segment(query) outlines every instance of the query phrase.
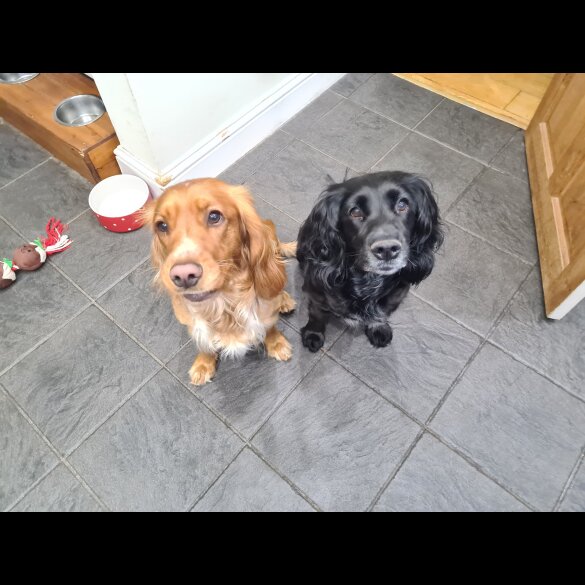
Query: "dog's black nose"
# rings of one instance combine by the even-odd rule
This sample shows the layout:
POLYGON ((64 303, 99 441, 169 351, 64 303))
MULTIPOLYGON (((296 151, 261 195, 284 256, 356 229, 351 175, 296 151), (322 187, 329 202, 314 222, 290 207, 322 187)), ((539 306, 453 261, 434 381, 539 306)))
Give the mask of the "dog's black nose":
POLYGON ((371 250, 374 256, 380 260, 387 262, 394 259, 398 256, 400 252, 402 247, 400 243, 396 240, 381 240, 383 241, 378 241, 371 245, 371 250))

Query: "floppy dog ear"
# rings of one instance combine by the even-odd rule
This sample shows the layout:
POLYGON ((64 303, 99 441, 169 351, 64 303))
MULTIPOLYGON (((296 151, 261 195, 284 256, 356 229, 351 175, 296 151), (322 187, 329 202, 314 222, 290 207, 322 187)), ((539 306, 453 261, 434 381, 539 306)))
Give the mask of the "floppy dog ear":
POLYGON ((286 273, 284 263, 278 253, 278 241, 274 225, 271 221, 265 221, 260 218, 253 205, 252 197, 246 188, 231 186, 230 193, 234 198, 240 214, 240 227, 242 239, 244 246, 242 252, 243 261, 249 268, 254 282, 254 286, 259 297, 267 299, 273 298, 283 290, 286 283, 286 273))
POLYGON ((155 232, 154 220, 157 201, 155 200, 150 200, 139 213, 138 218, 141 223, 149 228, 153 233, 153 237, 151 243, 151 262, 156 271, 154 281, 158 280, 159 271, 165 257, 164 250, 160 241, 155 232))
POLYGON ((331 185, 321 196, 299 231, 297 257, 301 265, 310 264, 314 270, 313 274, 327 287, 333 287, 344 278, 346 265, 345 258, 345 242, 338 228, 339 214, 344 192, 343 188, 339 185, 331 185))
POLYGON ((442 244, 444 238, 441 226, 439 211, 430 182, 425 178, 415 175, 411 175, 405 186, 416 202, 416 214, 415 225, 412 232, 411 249, 411 255, 407 273, 409 280, 412 284, 418 284, 430 274, 434 266, 434 254, 442 244))

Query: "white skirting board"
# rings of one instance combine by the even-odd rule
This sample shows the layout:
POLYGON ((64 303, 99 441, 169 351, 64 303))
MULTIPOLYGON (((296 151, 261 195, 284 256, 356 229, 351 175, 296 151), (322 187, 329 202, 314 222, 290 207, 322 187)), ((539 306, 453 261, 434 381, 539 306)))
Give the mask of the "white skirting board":
POLYGON ((166 169, 160 175, 154 172, 120 145, 114 151, 122 173, 136 175, 142 178, 149 184, 153 197, 159 197, 166 187, 185 180, 202 177, 213 177, 217 176, 277 129, 342 77, 344 73, 314 73, 310 74, 299 74, 272 96, 260 104, 203 147, 166 169))

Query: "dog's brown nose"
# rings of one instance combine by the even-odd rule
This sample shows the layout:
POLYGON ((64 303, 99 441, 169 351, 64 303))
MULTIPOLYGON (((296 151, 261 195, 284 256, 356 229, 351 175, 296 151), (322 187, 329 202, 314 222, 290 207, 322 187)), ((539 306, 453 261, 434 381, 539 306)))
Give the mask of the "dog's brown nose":
POLYGON ((170 271, 170 278, 177 287, 182 288, 189 288, 196 285, 202 274, 203 270, 199 264, 191 263, 187 264, 177 264, 172 267, 170 271))
POLYGON ((395 240, 383 240, 375 242, 371 247, 371 250, 374 256, 380 260, 385 261, 389 261, 394 259, 398 256, 400 252, 402 247, 399 241, 395 240))

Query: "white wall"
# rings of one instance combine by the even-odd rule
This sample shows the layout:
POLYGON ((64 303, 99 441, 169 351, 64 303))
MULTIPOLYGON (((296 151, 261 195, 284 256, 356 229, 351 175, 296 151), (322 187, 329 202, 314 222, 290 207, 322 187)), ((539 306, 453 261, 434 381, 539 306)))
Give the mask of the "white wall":
POLYGON ((128 82, 139 106, 143 124, 148 134, 158 168, 163 172, 191 151, 196 151, 273 93, 296 74, 276 73, 224 73, 174 74, 127 74, 128 82))
POLYGON ((117 74, 94 73, 94 78, 120 141, 120 145, 115 152, 122 171, 138 175, 148 181, 155 196, 162 185, 199 176, 215 176, 252 148, 340 78, 344 74, 278 73, 174 73, 152 74, 135 73, 117 74))

